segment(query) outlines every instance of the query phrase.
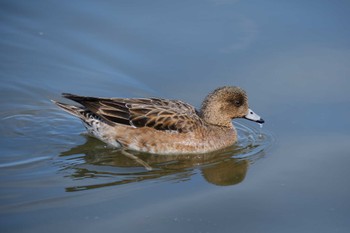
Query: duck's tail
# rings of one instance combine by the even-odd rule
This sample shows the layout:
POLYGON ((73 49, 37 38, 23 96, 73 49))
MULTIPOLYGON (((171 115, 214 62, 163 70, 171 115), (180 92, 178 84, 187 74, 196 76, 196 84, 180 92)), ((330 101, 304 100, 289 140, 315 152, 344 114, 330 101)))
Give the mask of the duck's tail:
POLYGON ((85 110, 84 108, 72 105, 66 104, 60 102, 54 101, 56 100, 51 100, 52 102, 65 111, 77 117, 82 119, 84 118, 84 114, 85 110))

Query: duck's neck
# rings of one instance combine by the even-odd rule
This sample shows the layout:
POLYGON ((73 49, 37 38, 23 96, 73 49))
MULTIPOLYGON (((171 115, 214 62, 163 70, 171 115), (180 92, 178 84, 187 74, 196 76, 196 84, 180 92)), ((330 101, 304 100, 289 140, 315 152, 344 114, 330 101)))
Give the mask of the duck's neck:
POLYGON ((206 123, 223 127, 233 128, 233 125, 231 119, 224 114, 222 114, 222 111, 218 105, 211 105, 207 103, 205 104, 203 104, 200 111, 200 116, 206 123))

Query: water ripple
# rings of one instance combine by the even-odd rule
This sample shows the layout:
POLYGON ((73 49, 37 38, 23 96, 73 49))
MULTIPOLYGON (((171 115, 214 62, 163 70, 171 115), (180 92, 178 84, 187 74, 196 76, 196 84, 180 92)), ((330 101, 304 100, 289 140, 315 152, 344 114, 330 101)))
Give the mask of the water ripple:
POLYGON ((0 168, 8 168, 12 167, 28 165, 30 164, 39 162, 50 159, 50 157, 48 156, 41 156, 43 157, 39 157, 33 158, 25 159, 17 161, 5 163, 1 163, 0 166, 0 168))
POLYGON ((108 148, 101 142, 86 135, 87 140, 85 144, 74 147, 67 151, 61 153, 59 161, 56 165, 60 167, 59 170, 72 179, 78 185, 65 188, 67 192, 79 191, 117 185, 121 185, 131 183, 152 180, 157 182, 161 181, 170 182, 183 182, 191 180, 191 177, 199 173, 208 182, 217 185, 233 185, 243 181, 249 165, 253 163, 266 154, 266 149, 273 143, 273 138, 269 133, 262 130, 261 128, 249 126, 235 121, 235 125, 239 136, 236 144, 228 148, 210 153, 200 154, 160 155, 144 153, 132 151, 137 160, 125 156, 118 150, 108 148), (152 168, 150 171, 143 164, 145 164, 152 168), (76 160, 78 157, 79 162, 71 162, 76 160))

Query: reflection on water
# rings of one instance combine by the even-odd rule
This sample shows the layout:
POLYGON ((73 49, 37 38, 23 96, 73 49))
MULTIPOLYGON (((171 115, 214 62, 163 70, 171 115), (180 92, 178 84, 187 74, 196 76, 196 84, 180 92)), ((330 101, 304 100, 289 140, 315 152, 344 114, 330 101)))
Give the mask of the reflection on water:
POLYGON ((1 232, 86 232, 158 232, 232 232, 234 228, 238 232, 349 232, 349 163, 349 114, 350 58, 349 1, 249 1, 227 0, 189 1, 82 1, 58 1, 48 0, 28 1, 2 0, 0 4, 0 82, 0 136, 0 225, 1 232), (268 120, 263 129, 256 125, 249 127, 237 124, 239 139, 235 147, 212 154, 192 156, 160 156, 134 153, 153 168, 150 172, 141 164, 91 138, 84 138, 79 135, 83 128, 80 123, 51 104, 50 99, 59 99, 62 92, 100 96, 177 98, 198 106, 208 92, 221 85, 238 85, 248 91, 250 106, 268 120), (272 150, 265 152, 271 141, 265 130, 273 131, 278 141, 272 150), (256 164, 251 163, 264 156, 256 164), (232 185, 224 188, 217 185, 232 185))
POLYGON ((211 153, 192 155, 194 154, 176 155, 159 155, 130 151, 137 159, 127 156, 119 150, 105 147, 105 144, 94 138, 86 136, 86 142, 61 153, 61 160, 59 164, 61 171, 73 170, 73 172, 68 172, 68 176, 80 183, 79 185, 72 187, 67 187, 65 191, 70 192, 138 182, 148 180, 170 180, 176 182, 189 180, 193 174, 200 173, 205 180, 210 183, 216 185, 224 186, 237 184, 243 181, 248 169, 250 163, 260 158, 265 154, 264 150, 269 143, 270 137, 264 134, 251 134, 254 130, 246 126, 239 124, 238 130, 240 135, 250 132, 250 136, 243 139, 237 144, 223 150, 211 153), (146 169, 145 164, 153 169, 146 169), (90 183, 92 179, 95 183, 90 183))

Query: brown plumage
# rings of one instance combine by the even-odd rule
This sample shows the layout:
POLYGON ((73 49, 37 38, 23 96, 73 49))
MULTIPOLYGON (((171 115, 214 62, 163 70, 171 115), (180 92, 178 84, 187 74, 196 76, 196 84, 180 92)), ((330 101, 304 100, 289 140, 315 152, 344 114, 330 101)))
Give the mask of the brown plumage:
POLYGON ((262 119, 248 108, 248 100, 245 92, 241 89, 237 87, 221 87, 212 92, 205 99, 199 112, 193 106, 178 100, 172 100, 156 98, 107 98, 87 97, 64 93, 63 96, 76 102, 82 105, 82 107, 73 106, 54 101, 58 106, 81 119, 90 133, 101 140, 116 147, 121 147, 153 153, 161 153, 165 154, 174 153, 201 153, 216 150, 233 144, 237 140, 236 132, 232 124, 232 119, 238 117, 245 117, 263 124, 262 119))

